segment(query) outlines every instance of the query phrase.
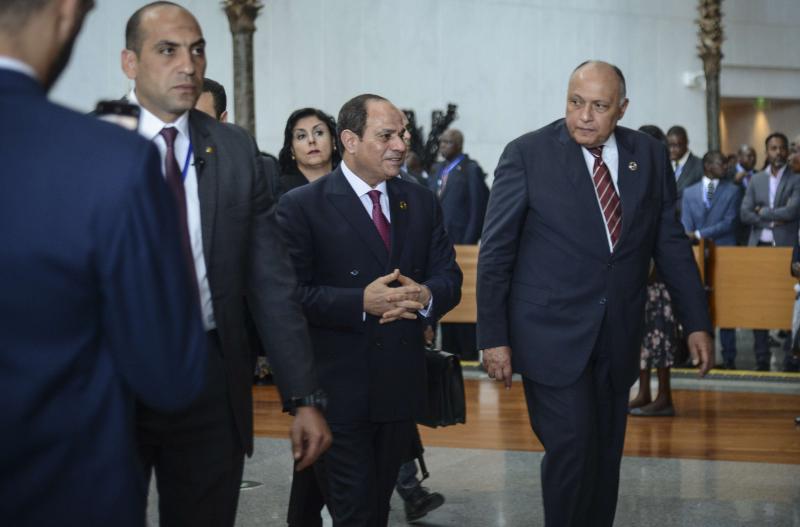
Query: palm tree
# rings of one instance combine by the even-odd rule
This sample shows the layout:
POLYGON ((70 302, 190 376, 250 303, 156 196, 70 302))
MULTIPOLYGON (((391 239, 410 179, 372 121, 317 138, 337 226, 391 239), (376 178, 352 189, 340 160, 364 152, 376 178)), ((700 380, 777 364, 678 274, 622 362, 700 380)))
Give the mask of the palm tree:
POLYGON ((720 76, 721 60, 723 56, 721 49, 724 38, 722 23, 721 0, 699 0, 698 10, 700 15, 696 21, 699 27, 698 35, 699 39, 698 51, 703 63, 706 82, 706 105, 708 150, 720 150, 720 76))
POLYGON ((253 34, 256 30, 255 23, 259 11, 264 6, 260 0, 223 0, 222 6, 228 18, 230 28, 233 38, 234 92, 234 109, 236 123, 255 135, 254 85, 253 64, 253 34))

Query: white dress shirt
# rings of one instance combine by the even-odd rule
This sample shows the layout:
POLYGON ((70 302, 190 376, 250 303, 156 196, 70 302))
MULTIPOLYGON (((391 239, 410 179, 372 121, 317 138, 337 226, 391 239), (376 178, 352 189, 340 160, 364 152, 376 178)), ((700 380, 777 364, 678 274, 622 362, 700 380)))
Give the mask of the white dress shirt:
POLYGON ((8 56, 0 55, 0 69, 11 70, 28 76, 39 82, 35 72, 31 66, 17 59, 8 56))
MULTIPOLYGON (((373 205, 372 200, 368 194, 371 190, 377 190, 381 192, 380 197, 380 203, 381 209, 388 222, 391 224, 391 219, 389 201, 386 181, 382 181, 374 187, 372 187, 359 177, 342 161, 340 165, 343 173, 347 181, 362 203, 369 218, 372 222, 372 213, 373 205)), ((417 312, 423 317, 427 317, 430 313, 433 303, 432 291, 427 307, 417 312)))
MULTIPOLYGON (((774 208, 774 203, 778 186, 786 168, 786 164, 775 174, 773 174, 771 167, 767 167, 766 171, 769 176, 769 207, 770 209, 774 208)), ((766 228, 762 229, 759 237, 759 241, 769 243, 774 243, 774 235, 771 227, 775 224, 771 221, 770 228, 766 228)))
MULTIPOLYGON (((614 133, 612 133, 603 145, 602 154, 602 160, 608 168, 613 184, 618 196, 620 196, 618 181, 618 171, 619 159, 617 144, 614 133)), ((581 147, 590 178, 593 178, 595 158, 587 148, 581 147)), ((603 223, 606 231, 609 249, 613 251, 613 246, 603 212, 596 186, 592 180, 593 186, 597 200, 598 208, 603 219, 603 223)), ((622 220, 624 225, 625 217, 622 220)))
MULTIPOLYGON (((178 131, 174 145, 175 156, 184 177, 184 189, 186 200, 188 230, 199 292, 204 327, 207 332, 216 327, 207 272, 206 262, 204 258, 197 175, 194 164, 194 153, 190 150, 191 142, 187 111, 172 123, 165 123, 142 106, 141 111, 138 132, 145 138, 154 142, 160 154, 162 162, 162 173, 165 174, 166 142, 159 132, 165 127, 175 127, 178 131)), ((128 96, 128 100, 133 104, 139 104, 133 89, 128 96)))

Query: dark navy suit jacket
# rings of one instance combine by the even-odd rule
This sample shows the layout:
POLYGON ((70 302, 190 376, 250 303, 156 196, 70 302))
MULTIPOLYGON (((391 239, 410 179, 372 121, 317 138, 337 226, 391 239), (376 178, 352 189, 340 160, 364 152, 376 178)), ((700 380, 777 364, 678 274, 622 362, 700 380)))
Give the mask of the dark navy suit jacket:
POLYGON ((453 247, 443 228, 441 209, 433 193, 420 185, 394 178, 387 182, 391 221, 391 255, 386 249, 369 215, 342 172, 338 169, 310 184, 293 189, 282 197, 277 210, 278 220, 285 233, 297 275, 302 303, 309 323, 319 381, 330 398, 326 416, 331 423, 398 421, 412 419, 421 411, 426 391, 422 319, 402 320, 380 325, 377 317, 363 314, 363 289, 376 279, 398 268, 401 273, 430 288, 433 296, 433 312, 430 317, 435 321, 459 302, 462 274, 456 263, 453 247))
POLYGON ((180 245, 173 199, 163 180, 158 154, 151 144, 131 132, 49 103, 41 86, 28 76, 0 69, 0 245, 0 401, 0 516, 4 525, 143 526, 146 489, 134 442, 134 397, 167 412, 187 406, 202 387, 205 374, 206 343, 197 302, 180 245))
POLYGON ((580 146, 570 138, 563 119, 513 141, 506 147, 497 167, 479 253, 477 291, 479 348, 511 345, 513 370, 536 382, 552 386, 567 386, 575 381, 587 365, 602 325, 608 337, 614 388, 626 390, 638 375, 646 286, 651 258, 655 259, 659 274, 666 283, 686 332, 711 329, 705 295, 686 235, 675 215, 676 193, 675 182, 664 145, 643 134, 618 126, 615 132, 619 154, 618 185, 622 205, 623 231, 614 252, 610 251, 603 217, 580 146))
MULTIPOLYGON (((489 192, 484 180, 484 174, 479 165, 474 161, 465 155, 463 160, 451 170, 439 197, 443 212, 445 228, 454 244, 477 244, 482 231, 489 192)), ((433 166, 432 171, 435 177, 431 177, 429 182, 435 192, 438 186, 438 172, 450 162, 444 161, 433 166)))
POLYGON ((692 232, 699 231, 702 238, 713 240, 717 245, 726 246, 736 245, 736 233, 742 194, 740 187, 726 180, 719 180, 711 201, 711 206, 707 208, 704 201, 704 190, 702 180, 684 190, 682 201, 682 222, 686 231, 692 232))

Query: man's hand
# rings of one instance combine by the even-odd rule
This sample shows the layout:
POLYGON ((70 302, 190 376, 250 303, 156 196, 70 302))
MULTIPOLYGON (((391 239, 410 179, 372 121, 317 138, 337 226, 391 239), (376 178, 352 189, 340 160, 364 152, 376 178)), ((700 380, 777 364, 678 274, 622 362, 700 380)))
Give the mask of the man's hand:
POLYGON ((482 350, 483 356, 483 366, 489 377, 494 379, 499 382, 504 382, 506 389, 510 389, 512 383, 511 350, 510 346, 503 346, 499 347, 482 350))
POLYGON ((687 237, 691 240, 695 240, 697 239, 696 235, 694 231, 687 231, 686 233, 687 237))
POLYGON ((712 367, 714 359, 714 345, 713 340, 710 334, 704 331, 696 331, 689 334, 687 340, 688 347, 692 360, 693 365, 699 366, 699 376, 704 377, 712 367))
MULTIPOLYGON (((388 296, 386 299, 397 307, 384 313, 380 321, 381 324, 392 322, 401 318, 416 318, 416 313, 426 307, 431 297, 431 292, 427 286, 419 284, 412 279, 400 274, 397 280, 402 286, 392 289, 393 293, 388 296)), ((400 273, 399 269, 394 271, 400 273)))
POLYGON ((303 406, 297 408, 295 417, 290 430, 290 436, 293 457, 295 461, 295 470, 300 471, 314 463, 323 452, 328 449, 332 442, 332 434, 322 414, 317 408, 310 406, 303 406))
POLYGON ((742 182, 747 175, 749 173, 745 171, 740 171, 735 174, 734 178, 734 182, 738 184, 742 182))
POLYGON ((415 300, 419 295, 418 287, 408 286, 390 287, 389 284, 398 280, 401 276, 399 270, 395 269, 392 273, 378 278, 367 286, 364 291, 363 303, 365 312, 378 317, 384 317, 388 312, 391 319, 405 318, 412 319, 416 318, 415 311, 424 308, 421 304, 415 300))

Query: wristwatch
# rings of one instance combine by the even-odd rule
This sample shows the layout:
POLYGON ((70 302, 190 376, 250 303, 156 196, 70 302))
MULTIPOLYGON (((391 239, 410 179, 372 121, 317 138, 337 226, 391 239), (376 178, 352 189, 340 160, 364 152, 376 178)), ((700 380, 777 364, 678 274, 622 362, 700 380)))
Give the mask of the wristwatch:
POLYGON ((328 401, 327 396, 322 389, 318 389, 310 394, 303 397, 295 397, 288 400, 284 405, 283 410, 294 416, 298 407, 311 406, 316 408, 323 412, 326 410, 328 401))

